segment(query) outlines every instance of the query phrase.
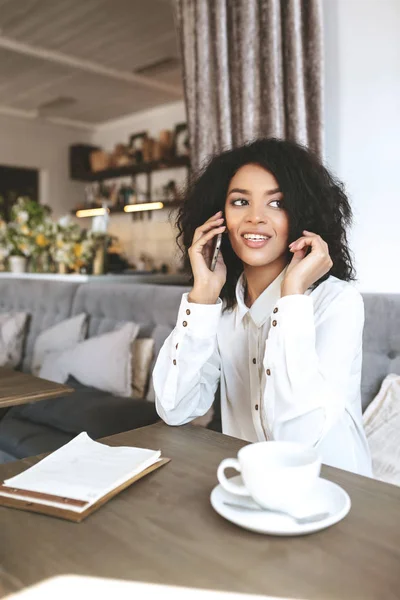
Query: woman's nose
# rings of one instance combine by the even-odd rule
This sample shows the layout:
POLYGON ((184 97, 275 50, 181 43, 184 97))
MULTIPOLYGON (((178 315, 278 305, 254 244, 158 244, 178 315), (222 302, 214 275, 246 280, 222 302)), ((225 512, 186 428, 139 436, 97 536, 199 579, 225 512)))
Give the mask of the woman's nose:
POLYGON ((267 221, 267 217, 265 211, 262 207, 252 206, 250 206, 248 211, 246 215, 246 221, 249 222, 260 223, 264 223, 267 221))

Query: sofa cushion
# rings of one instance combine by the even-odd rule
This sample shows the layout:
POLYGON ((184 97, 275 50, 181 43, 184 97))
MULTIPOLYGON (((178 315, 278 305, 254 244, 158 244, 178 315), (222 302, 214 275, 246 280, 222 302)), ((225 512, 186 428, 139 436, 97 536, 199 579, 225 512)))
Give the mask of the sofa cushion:
POLYGON ((0 451, 4 452, 6 456, 12 456, 18 459, 46 452, 50 452, 60 447, 72 439, 74 435, 63 432, 47 426, 19 419, 13 417, 10 410, 4 418, 0 422, 0 451))
POLYGON ((365 430, 371 452, 374 476, 378 479, 393 484, 400 485, 400 375, 390 374, 384 380, 378 394, 366 410, 363 417, 365 430))
POLYGON ((0 366, 14 368, 20 365, 22 359, 22 355, 28 314, 23 312, 16 313, 4 313, 0 314, 0 366))
POLYGON ((37 337, 34 344, 32 361, 31 366, 31 374, 38 376, 46 356, 54 352, 60 352, 72 348, 84 339, 87 331, 87 315, 83 313, 66 319, 41 332, 37 337))
POLYGON ((84 386, 72 378, 68 378, 67 384, 75 388, 75 392, 68 396, 50 400, 45 400, 11 408, 3 419, 5 421, 10 418, 17 418, 24 421, 48 426, 66 433, 75 434, 85 431, 94 439, 151 424, 159 420, 154 405, 144 400, 129 398, 115 397, 108 393, 84 386))
POLYGON ((132 344, 138 333, 140 327, 135 323, 126 323, 118 329, 86 340, 67 350, 47 355, 38 377, 59 383, 65 383, 70 375, 83 384, 119 396, 128 397, 132 395, 132 344))
POLYGON ((82 384, 123 397, 130 397, 132 393, 132 344, 139 330, 139 326, 134 323, 126 323, 118 329, 86 340, 63 352, 47 355, 39 375, 41 378, 64 384, 71 375, 82 384))
POLYGON ((155 393, 152 375, 157 358, 162 346, 163 346, 165 340, 169 336, 173 329, 173 327, 166 325, 157 325, 154 329, 152 335, 155 343, 154 356, 150 369, 151 369, 151 372, 149 388, 147 396, 147 401, 155 402, 155 393))
POLYGON ((150 338, 142 338, 134 341, 132 348, 132 397, 141 399, 146 397, 148 389, 150 377, 150 371, 154 356, 154 339, 150 338))
MULTIPOLYGON (((139 338, 151 337, 155 340, 154 357, 151 367, 152 372, 159 351, 166 338, 175 326, 179 307, 183 293, 188 291, 188 287, 145 284, 135 284, 127 282, 113 285, 106 283, 94 283, 80 286, 76 294, 72 309, 74 315, 85 311, 90 317, 88 337, 113 330, 119 322, 132 320, 140 325, 139 338)), ((147 399, 154 402, 155 396, 151 377, 147 399)))

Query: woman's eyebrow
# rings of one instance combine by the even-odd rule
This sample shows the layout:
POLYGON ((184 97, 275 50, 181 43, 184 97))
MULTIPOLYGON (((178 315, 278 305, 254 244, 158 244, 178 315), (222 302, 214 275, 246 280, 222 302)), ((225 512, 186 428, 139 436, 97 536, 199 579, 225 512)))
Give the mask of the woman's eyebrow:
POLYGON ((239 193, 247 195, 250 195, 251 192, 247 190, 239 188, 232 188, 228 193, 228 195, 232 193, 239 193))
MULTIPOLYGON (((243 189, 239 188, 232 188, 228 193, 229 196, 232 193, 240 193, 246 195, 251 195, 251 192, 248 190, 243 189)), ((280 193, 280 189, 278 188, 274 188, 276 189, 267 190, 264 195, 272 195, 276 193, 280 193)))
POLYGON ((272 189, 265 192, 265 195, 272 195, 276 193, 281 193, 281 190, 278 188, 274 188, 276 189, 272 189))

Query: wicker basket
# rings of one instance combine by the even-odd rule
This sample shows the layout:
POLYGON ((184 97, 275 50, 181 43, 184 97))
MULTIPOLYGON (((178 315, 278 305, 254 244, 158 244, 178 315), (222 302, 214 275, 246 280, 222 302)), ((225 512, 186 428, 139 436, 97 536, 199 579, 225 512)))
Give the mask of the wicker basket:
POLYGON ((90 162, 92 171, 95 172, 101 171, 107 169, 110 165, 110 158, 108 154, 102 150, 91 152, 90 157, 90 162))

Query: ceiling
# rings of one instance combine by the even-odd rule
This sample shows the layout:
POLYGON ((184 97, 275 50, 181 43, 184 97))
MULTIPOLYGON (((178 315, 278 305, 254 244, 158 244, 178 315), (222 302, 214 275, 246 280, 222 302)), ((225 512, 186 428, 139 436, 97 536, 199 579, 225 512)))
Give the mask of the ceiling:
POLYGON ((89 128, 126 115, 162 104, 183 99, 180 64, 172 4, 170 0, 0 0, 0 113, 31 117, 40 116, 56 122, 89 128))

